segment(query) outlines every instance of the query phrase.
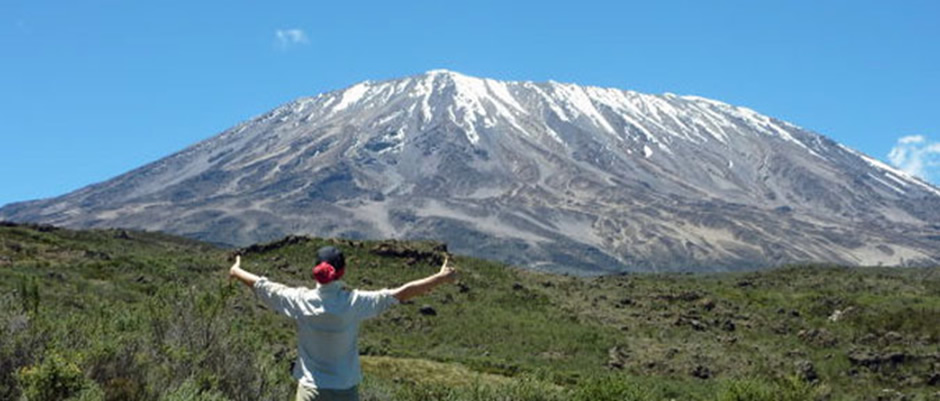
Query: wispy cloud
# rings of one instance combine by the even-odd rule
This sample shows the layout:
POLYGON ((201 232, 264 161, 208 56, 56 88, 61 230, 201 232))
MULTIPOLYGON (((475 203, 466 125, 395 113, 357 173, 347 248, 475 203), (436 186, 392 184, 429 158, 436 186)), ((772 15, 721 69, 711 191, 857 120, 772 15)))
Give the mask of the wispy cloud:
POLYGON ((275 36, 279 47, 283 50, 295 45, 304 45, 309 43, 309 39, 304 31, 300 29, 279 29, 275 31, 275 36))
POLYGON ((20 19, 15 21, 15 28, 19 31, 25 33, 29 33, 30 30, 28 25, 27 25, 26 21, 20 19))
POLYGON ((899 138, 893 149, 889 152, 888 157, 889 161, 896 167, 906 172, 924 179, 935 184, 940 182, 940 142, 934 142, 922 135, 913 135, 899 138))

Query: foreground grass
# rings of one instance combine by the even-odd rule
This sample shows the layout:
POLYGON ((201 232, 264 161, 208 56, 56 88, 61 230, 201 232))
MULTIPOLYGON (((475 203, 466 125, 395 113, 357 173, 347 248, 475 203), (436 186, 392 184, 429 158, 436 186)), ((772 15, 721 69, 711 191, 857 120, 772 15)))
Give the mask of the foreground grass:
MULTIPOLYGON (((624 400, 937 399, 940 382, 940 276, 937 269, 850 269, 835 267, 795 267, 764 272, 704 275, 637 275, 586 279, 533 273, 460 256, 455 261, 462 273, 459 283, 392 310, 364 325, 360 343, 366 377, 361 390, 365 400, 624 400), (828 320, 837 311, 845 311, 836 322, 828 320), (421 314, 421 307, 432 307, 434 314, 421 314)), ((292 322, 263 309, 245 288, 234 286, 224 279, 231 251, 169 236, 116 230, 78 231, 8 225, 0 227, 0 376, 0 399, 217 400, 289 399, 294 387, 288 371, 296 353, 292 322)), ((309 285, 310 254, 327 242, 344 248, 351 267, 344 281, 358 288, 378 288, 395 285, 434 272, 444 249, 439 243, 334 241, 295 237, 242 250, 244 267, 292 285, 309 285)))

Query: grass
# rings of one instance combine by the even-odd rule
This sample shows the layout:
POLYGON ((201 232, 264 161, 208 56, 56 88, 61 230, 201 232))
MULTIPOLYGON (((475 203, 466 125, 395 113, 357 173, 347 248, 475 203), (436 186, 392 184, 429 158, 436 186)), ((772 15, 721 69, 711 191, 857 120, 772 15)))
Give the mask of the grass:
MULTIPOLYGON (((829 266, 797 266, 760 272, 713 274, 654 274, 583 278, 536 273, 459 255, 453 260, 462 273, 458 283, 391 310, 363 325, 359 343, 366 378, 361 391, 365 400, 663 400, 876 399, 937 397, 940 361, 940 269, 849 268, 829 266), (827 320, 835 309, 849 310, 838 323, 827 320), (418 310, 429 305, 438 313, 429 317, 418 310)), ((0 353, 0 398, 115 400, 242 400, 290 398, 294 387, 288 369, 296 355, 293 323, 264 309, 247 289, 227 282, 225 275, 233 251, 161 234, 110 230, 79 231, 7 224, 0 226, 0 353), (39 393, 56 383, 57 394, 39 393)), ((354 241, 289 237, 281 241, 243 249, 243 267, 290 285, 310 285, 311 254, 321 245, 334 244, 345 250, 350 268, 344 280, 349 286, 372 289, 396 285, 434 272, 439 266, 443 245, 434 242, 354 241)))

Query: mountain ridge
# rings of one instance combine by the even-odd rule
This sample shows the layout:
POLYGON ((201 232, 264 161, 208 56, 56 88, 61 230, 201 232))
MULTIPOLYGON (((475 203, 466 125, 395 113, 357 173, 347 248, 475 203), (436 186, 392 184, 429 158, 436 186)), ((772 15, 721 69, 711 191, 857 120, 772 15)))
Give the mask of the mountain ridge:
POLYGON ((56 198, 0 207, 0 219, 41 222, 76 227, 126 227, 165 231, 222 244, 243 245, 293 233, 356 238, 433 238, 447 241, 455 251, 549 271, 604 273, 635 270, 726 270, 811 261, 850 264, 940 264, 940 190, 823 136, 745 108, 695 96, 648 95, 630 91, 552 82, 504 81, 476 78, 445 70, 399 79, 360 82, 347 88, 294 100, 179 152, 115 178, 56 198))

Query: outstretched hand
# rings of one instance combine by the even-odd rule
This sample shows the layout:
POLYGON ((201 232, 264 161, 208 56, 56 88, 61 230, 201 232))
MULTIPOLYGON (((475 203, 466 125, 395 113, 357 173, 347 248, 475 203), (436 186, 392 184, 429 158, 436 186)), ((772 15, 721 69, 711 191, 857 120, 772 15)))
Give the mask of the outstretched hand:
POLYGON ((236 255, 235 263, 232 266, 229 271, 229 277, 237 279, 249 287, 253 287, 256 282, 260 279, 260 277, 244 270, 240 266, 240 255, 236 255))
POLYGON ((444 261, 438 274, 440 276, 444 279, 448 280, 448 281, 452 280, 456 278, 457 272, 454 267, 448 265, 449 257, 448 255, 445 255, 444 261))
POLYGON ((229 271, 229 279, 236 278, 237 278, 237 274, 240 269, 240 255, 236 255, 235 258, 235 262, 232 266, 229 271))
POLYGON ((396 289, 392 290, 392 295, 400 301, 404 302, 429 291, 441 284, 452 281, 456 278, 457 272, 453 267, 449 265, 449 257, 445 255, 444 261, 439 272, 430 276, 407 283, 396 289))

